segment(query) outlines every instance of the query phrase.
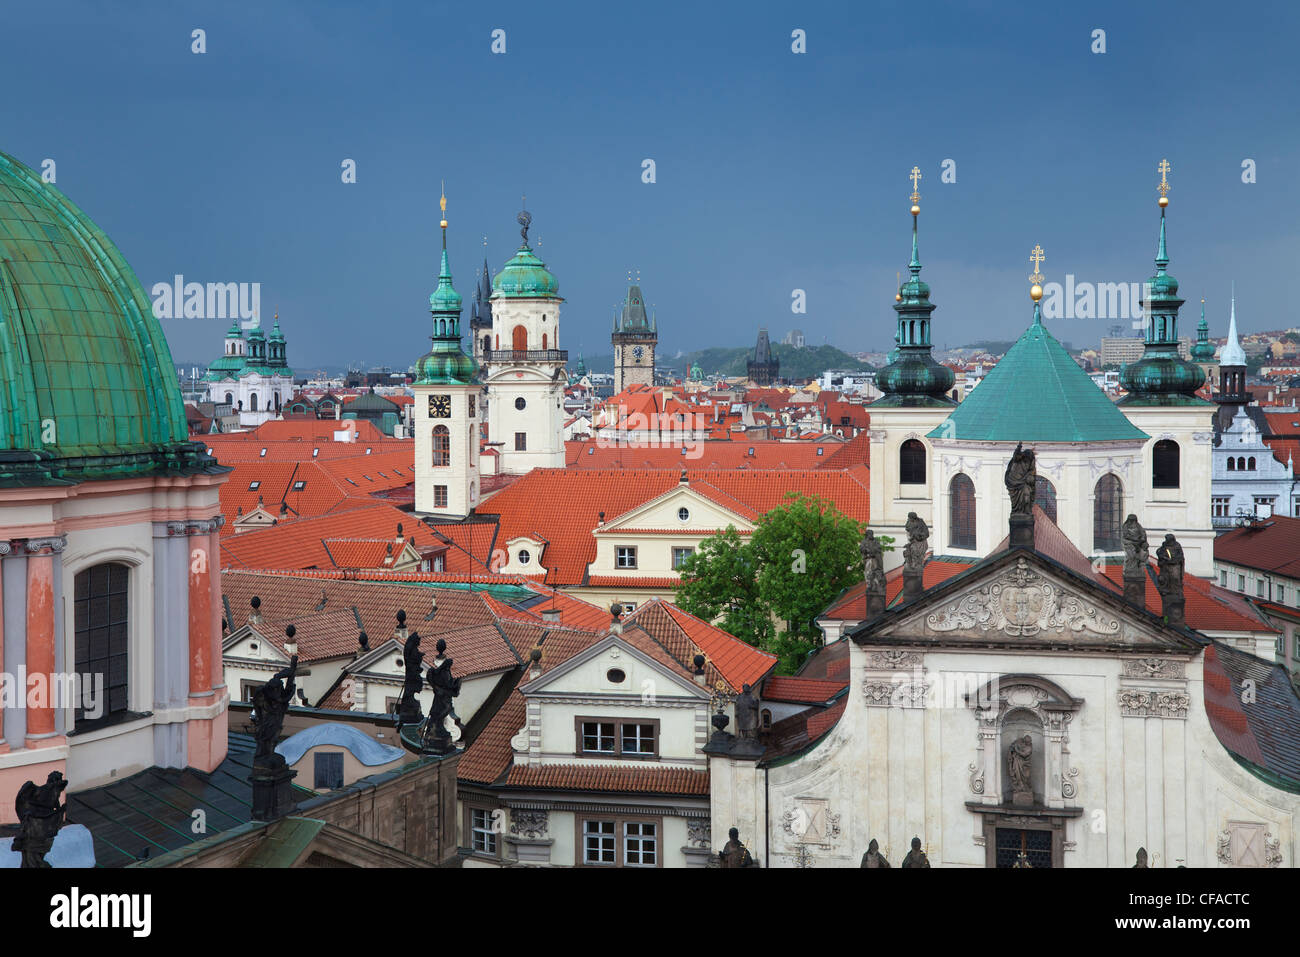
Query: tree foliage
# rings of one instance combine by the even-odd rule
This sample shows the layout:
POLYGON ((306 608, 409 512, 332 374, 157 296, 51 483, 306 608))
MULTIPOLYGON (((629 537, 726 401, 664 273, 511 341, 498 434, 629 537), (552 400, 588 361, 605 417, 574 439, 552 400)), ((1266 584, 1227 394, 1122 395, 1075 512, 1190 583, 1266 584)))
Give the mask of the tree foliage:
POLYGON ((862 564, 859 548, 863 526, 840 512, 829 500, 789 493, 785 503, 764 515, 747 541, 732 526, 702 542, 698 550, 681 566, 682 581, 675 600, 685 610, 719 624, 724 630, 781 658, 780 672, 792 673, 821 639, 815 620, 837 594, 861 578, 862 564))

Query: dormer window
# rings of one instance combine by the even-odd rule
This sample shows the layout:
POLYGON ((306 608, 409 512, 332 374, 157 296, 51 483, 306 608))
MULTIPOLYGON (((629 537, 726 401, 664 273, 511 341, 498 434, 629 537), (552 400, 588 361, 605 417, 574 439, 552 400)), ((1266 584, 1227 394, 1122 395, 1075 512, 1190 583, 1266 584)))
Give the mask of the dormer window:
POLYGON ((518 564, 523 565, 528 565, 531 561, 531 555, 529 551, 525 549, 521 549, 518 553, 517 558, 518 564))
POLYGON ((303 491, 305 488, 305 480, 298 480, 293 483, 293 491, 303 491))
POLYGON ((256 480, 250 482, 248 488, 251 491, 258 490, 260 487, 260 481, 256 480))

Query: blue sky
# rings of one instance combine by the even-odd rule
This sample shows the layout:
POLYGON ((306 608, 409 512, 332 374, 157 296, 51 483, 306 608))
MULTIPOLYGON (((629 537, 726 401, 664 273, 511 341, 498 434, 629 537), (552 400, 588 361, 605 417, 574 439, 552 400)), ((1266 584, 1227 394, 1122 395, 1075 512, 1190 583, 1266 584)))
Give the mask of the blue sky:
MULTIPOLYGON (((895 273, 907 269, 909 169, 922 168, 921 254, 934 301, 937 344, 1016 336, 1029 323, 1028 251, 1041 242, 1049 281, 1135 282, 1151 275, 1158 223, 1156 163, 1171 160, 1170 264, 1187 300, 1182 330, 1193 334, 1203 294, 1214 334, 1226 329, 1229 284, 1235 277, 1243 330, 1294 326, 1287 287, 1298 260, 1296 9, 1295 5, 1023 4, 609 3, 76 3, 53 0, 6 10, 0 149, 35 167, 53 157, 59 186, 121 247, 142 281, 261 282, 264 316, 277 309, 299 372, 321 364, 406 365, 428 348, 427 298, 437 281, 439 182, 447 181, 452 271, 467 304, 484 250, 495 271, 515 250, 522 192, 563 296, 561 346, 590 355, 608 351, 611 313, 633 268, 657 312, 662 352, 751 343, 760 324, 778 338, 792 327, 850 350, 889 346, 895 273), (807 314, 791 314, 791 291, 806 289, 807 314), (207 53, 190 53, 192 29, 206 30, 207 53), (791 30, 806 30, 807 53, 791 53, 791 30), (357 183, 341 183, 342 160, 357 161, 357 183), (1241 162, 1255 160, 1258 182, 1242 184, 1241 162), (506 54, 490 52, 495 28, 506 30, 506 54), (940 182, 943 160, 956 161, 956 183, 940 182), (643 159, 655 160, 657 182, 642 183, 643 159), (1096 28, 1106 30, 1106 53, 1090 52, 1096 28)), ((227 322, 169 318, 163 325, 178 361, 217 357, 227 322)), ((1110 321, 1062 318, 1053 331, 1075 345, 1098 340, 1110 321)))

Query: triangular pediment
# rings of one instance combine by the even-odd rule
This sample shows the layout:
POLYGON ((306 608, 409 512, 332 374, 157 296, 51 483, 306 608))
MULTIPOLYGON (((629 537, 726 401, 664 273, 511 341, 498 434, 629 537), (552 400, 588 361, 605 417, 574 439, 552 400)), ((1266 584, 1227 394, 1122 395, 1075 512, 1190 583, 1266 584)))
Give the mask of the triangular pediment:
POLYGON ((685 677, 671 670, 617 635, 611 634, 581 652, 572 656, 559 666, 520 686, 523 695, 587 695, 605 697, 625 697, 645 703, 647 690, 652 692, 651 697, 680 697, 709 699, 710 693, 685 677), (617 683, 605 679, 609 669, 618 669, 624 677, 617 683))
POLYGON ((1078 651, 1196 653, 1201 645, 1185 631, 1166 627, 1161 619, 1123 600, 1122 596, 1029 549, 1016 549, 989 557, 967 571, 928 590, 923 596, 862 625, 850 636, 860 644, 903 644, 958 648, 966 647, 1047 648, 1078 651))
POLYGON ((753 529, 755 523, 752 518, 693 488, 689 484, 681 483, 650 500, 613 518, 595 530, 600 534, 615 532, 633 532, 643 528, 681 528, 686 532, 699 527, 722 528, 731 525, 743 530, 753 529), (686 507, 691 518, 685 522, 679 519, 677 510, 686 507))

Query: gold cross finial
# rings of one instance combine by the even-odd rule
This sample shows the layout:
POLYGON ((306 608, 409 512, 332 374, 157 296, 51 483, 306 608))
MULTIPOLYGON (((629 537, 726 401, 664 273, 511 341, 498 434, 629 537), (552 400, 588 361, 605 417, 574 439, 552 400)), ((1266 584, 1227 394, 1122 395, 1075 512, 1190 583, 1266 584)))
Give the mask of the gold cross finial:
POLYGON ((917 210, 915 208, 919 205, 919 201, 921 197, 918 190, 919 179, 923 178, 918 166, 914 166, 909 176, 913 184, 913 191, 910 198, 914 208, 914 214, 917 210))
POLYGON ((1167 159, 1163 159, 1158 166, 1158 171, 1161 175, 1161 181, 1158 186, 1158 190, 1160 194, 1159 205, 1164 206, 1168 204, 1167 194, 1170 188, 1167 179, 1167 173, 1172 169, 1167 159))
POLYGON ((1030 260, 1036 269, 1029 279, 1032 283, 1031 290, 1031 298, 1036 302, 1042 297, 1042 284, 1044 277, 1040 272, 1039 266, 1045 259, 1044 253, 1040 244, 1036 244, 1031 253, 1030 260))
POLYGON ((445 184, 445 179, 442 183, 442 194, 440 200, 440 205, 441 211, 445 213, 446 207, 445 184))

